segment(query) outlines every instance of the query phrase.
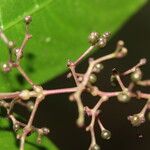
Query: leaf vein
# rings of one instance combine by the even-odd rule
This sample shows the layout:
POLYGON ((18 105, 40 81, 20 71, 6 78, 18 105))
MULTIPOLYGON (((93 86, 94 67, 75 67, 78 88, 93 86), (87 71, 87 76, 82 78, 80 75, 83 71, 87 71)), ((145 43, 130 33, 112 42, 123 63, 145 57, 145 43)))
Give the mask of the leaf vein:
MULTIPOLYGON (((3 27, 5 31, 6 30, 10 28, 15 25, 21 21, 22 21, 23 18, 28 15, 31 15, 41 10, 51 3, 52 3, 53 0, 48 0, 40 5, 38 4, 36 0, 34 0, 35 4, 35 7, 30 10, 25 12, 21 15, 19 16, 11 22, 7 24, 7 25, 3 27)), ((4 25, 2 23, 1 10, 0 12, 0 17, 1 25, 4 25)))

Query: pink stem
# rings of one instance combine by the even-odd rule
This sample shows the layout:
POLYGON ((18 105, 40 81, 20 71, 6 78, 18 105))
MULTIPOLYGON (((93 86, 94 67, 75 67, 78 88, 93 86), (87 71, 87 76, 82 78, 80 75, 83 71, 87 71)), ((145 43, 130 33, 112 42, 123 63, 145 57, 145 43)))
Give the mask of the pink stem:
POLYGON ((44 90, 44 95, 49 95, 58 94, 65 93, 69 93, 77 91, 77 87, 73 87, 71 88, 58 89, 48 90, 44 90))
POLYGON ((10 93, 0 93, 0 99, 11 99, 19 97, 20 92, 14 92, 10 93))

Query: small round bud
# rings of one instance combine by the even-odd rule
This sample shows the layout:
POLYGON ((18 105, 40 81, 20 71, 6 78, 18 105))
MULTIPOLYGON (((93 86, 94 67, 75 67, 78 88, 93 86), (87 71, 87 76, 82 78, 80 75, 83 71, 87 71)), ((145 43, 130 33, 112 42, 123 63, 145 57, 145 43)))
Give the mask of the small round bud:
POLYGON ((34 86, 34 88, 35 92, 40 93, 44 92, 43 91, 43 88, 40 86, 34 86))
POLYGON ((89 77, 89 82, 91 83, 95 83, 97 80, 97 78, 95 74, 91 74, 89 77))
POLYGON ((90 150, 100 150, 101 149, 99 145, 96 144, 92 146, 90 150))
POLYGON ((11 69, 9 65, 7 64, 3 64, 2 68, 4 72, 9 72, 11 69))
POLYGON ((98 64, 97 63, 95 67, 98 69, 103 69, 104 68, 103 64, 99 63, 98 64))
POLYGON ((127 48, 123 47, 121 51, 122 55, 122 56, 126 56, 127 52, 128 52, 127 48))
POLYGON ((44 135, 46 135, 51 131, 47 128, 45 127, 41 129, 43 130, 42 131, 44 135))
POLYGON ((106 41, 106 39, 101 37, 100 39, 99 37, 98 46, 98 47, 102 48, 106 46, 107 39, 106 41))
POLYGON ((116 57, 119 58, 125 57, 127 55, 128 51, 128 49, 124 47, 122 48, 121 49, 117 54, 116 57))
POLYGON ((19 95, 21 99, 26 100, 28 100, 30 97, 30 92, 28 90, 24 90, 19 94, 21 95, 19 95))
POLYGON ((121 54, 122 52, 122 56, 126 56, 127 52, 128 52, 127 48, 123 47, 120 52, 121 54))
POLYGON ((124 44, 124 41, 120 40, 117 42, 117 49, 119 49, 119 50, 123 48, 124 44))
POLYGON ((102 138, 106 140, 109 140, 111 137, 111 132, 110 131, 105 129, 106 130, 102 130, 101 135, 102 138))
POLYGON ((43 88, 40 86, 36 86, 38 85, 34 86, 34 90, 36 93, 38 98, 43 99, 45 98, 45 96, 43 92, 43 88))
POLYGON ((13 129, 15 132, 19 130, 20 129, 20 125, 17 123, 16 122, 13 126, 13 129))
POLYGON ((105 32, 103 35, 104 38, 108 40, 110 38, 111 34, 110 32, 105 32))
POLYGON ((118 82, 115 75, 111 75, 110 80, 112 86, 117 86, 118 84, 118 82))
POLYGON ((143 116, 142 117, 138 114, 134 114, 133 116, 129 116, 128 119, 132 122, 130 123, 134 126, 140 126, 145 120, 143 116))
POLYGON ((20 49, 18 48, 14 49, 15 56, 16 55, 19 53, 20 49))
POLYGON ((142 73, 140 69, 136 69, 131 75, 131 79, 133 82, 137 82, 141 80, 142 78, 142 73))
POLYGON ((30 16, 26 16, 25 19, 25 23, 28 24, 32 21, 32 17, 30 16))
POLYGON ((75 99, 74 93, 73 95, 72 93, 69 97, 70 102, 71 101, 74 101, 75 99))
POLYGON ((89 43, 93 45, 97 43, 100 36, 98 32, 91 32, 88 38, 89 43))
POLYGON ((32 111, 34 107, 34 103, 32 101, 28 101, 27 104, 27 108, 28 106, 29 111, 32 111))
POLYGON ((120 92, 117 96, 118 101, 124 103, 125 103, 129 102, 131 97, 130 96, 129 92, 125 91, 121 91, 123 92, 120 92))
POLYGON ((8 47, 11 48, 15 47, 14 46, 14 42, 13 41, 9 41, 8 43, 8 47))
POLYGON ((104 68, 103 64, 99 63, 98 64, 97 63, 93 69, 94 72, 98 73, 104 68))

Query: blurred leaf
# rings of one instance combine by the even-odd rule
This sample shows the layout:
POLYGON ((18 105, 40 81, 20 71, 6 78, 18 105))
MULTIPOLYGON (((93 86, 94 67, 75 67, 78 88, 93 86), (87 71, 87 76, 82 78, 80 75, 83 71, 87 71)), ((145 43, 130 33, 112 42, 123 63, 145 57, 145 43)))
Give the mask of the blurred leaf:
MULTIPOLYGON (((12 131, 12 129, 10 127, 9 121, 7 119, 1 118, 0 119, 0 131, 1 129, 0 134, 0 149, 5 150, 17 150, 19 149, 18 145, 19 147, 19 141, 16 140, 15 135, 12 131)), ((27 141, 25 145, 25 149, 28 150, 59 150, 54 146, 55 145, 51 142, 45 137, 42 138, 42 142, 41 144, 37 144, 36 142, 37 136, 35 133, 33 134, 27 138, 27 141)))
MULTIPOLYGON (((142 0, 112 0, 114 1, 106 0, 39 0, 28 0, 24 1, 18 0, 0 0, 0 24, 2 28, 4 28, 5 32, 10 39, 16 41, 18 47, 20 45, 24 35, 24 27, 23 20, 24 16, 28 15, 32 15, 33 19, 31 26, 31 33, 33 34, 33 38, 27 45, 22 63, 23 67, 30 77, 35 83, 42 83, 50 79, 63 72, 66 68, 66 62, 68 58, 74 60, 88 47, 87 38, 88 34, 92 31, 97 31, 101 32, 108 31, 115 33, 116 30, 120 28, 123 23, 146 2, 142 0)), ((8 74, 0 73, 0 90, 4 91, 22 89, 28 86, 26 83, 18 73, 14 70, 8 74)), ((0 61, 1 65, 6 61, 8 57, 6 48, 4 44, 0 41, 0 61)))

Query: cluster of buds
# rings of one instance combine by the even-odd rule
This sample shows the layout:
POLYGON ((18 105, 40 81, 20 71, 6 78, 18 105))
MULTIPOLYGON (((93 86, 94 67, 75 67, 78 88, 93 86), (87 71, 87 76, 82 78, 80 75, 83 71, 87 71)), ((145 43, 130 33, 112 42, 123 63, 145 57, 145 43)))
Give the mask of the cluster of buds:
POLYGON ((100 48, 102 48, 106 46, 108 40, 109 40, 111 33, 109 32, 107 32, 102 35, 101 35, 97 32, 91 32, 91 33, 88 38, 89 43, 93 45, 95 45, 100 48))
POLYGON ((122 73, 119 72, 116 68, 112 69, 112 74, 110 78, 110 84, 113 86, 119 86, 121 90, 112 92, 106 91, 101 91, 98 87, 94 85, 97 80, 97 76, 96 73, 101 73, 102 69, 104 69, 104 67, 103 62, 114 58, 118 59, 126 56, 128 52, 127 48, 124 46, 124 42, 120 40, 117 44, 115 51, 107 55, 100 57, 96 59, 90 58, 89 61, 89 65, 85 73, 81 73, 77 72, 76 71, 75 69, 77 65, 83 58, 84 57, 95 48, 103 48, 109 40, 110 34, 111 33, 107 32, 101 35, 97 32, 93 32, 89 35, 88 40, 91 45, 75 62, 70 61, 71 65, 69 64, 68 66, 71 72, 70 72, 68 78, 73 77, 77 87, 79 89, 72 94, 71 93, 70 100, 74 100, 77 103, 79 114, 77 121, 78 126, 82 126, 85 124, 84 121, 85 116, 91 117, 91 121, 89 125, 86 127, 86 131, 90 132, 91 136, 91 143, 89 147, 89 150, 100 150, 100 146, 97 144, 95 134, 95 124, 97 123, 98 124, 101 131, 101 135, 102 139, 107 140, 111 139, 111 132, 105 128, 100 120, 100 112, 101 114, 100 108, 103 103, 111 99, 111 97, 115 97, 118 102, 124 103, 128 103, 133 98, 141 99, 145 99, 148 101, 147 102, 141 112, 132 116, 127 117, 133 126, 138 126, 145 122, 145 113, 150 107, 149 101, 150 97, 150 93, 145 93, 137 90, 136 85, 141 86, 150 86, 150 80, 142 80, 143 74, 141 70, 141 67, 146 64, 146 59, 144 58, 139 61, 136 65, 130 68, 126 71, 122 73), (83 92, 87 92, 91 94, 93 96, 99 96, 99 100, 93 108, 90 108, 82 103, 81 95, 83 92), (125 85, 123 82, 122 78, 124 78, 129 75, 131 80, 131 81, 129 85, 125 85))
POLYGON ((141 68, 146 62, 145 58, 141 59, 136 65, 130 68, 126 72, 120 73, 115 67, 112 71, 112 74, 110 78, 110 82, 112 86, 119 86, 121 90, 112 92, 107 91, 103 91, 98 87, 95 84, 97 80, 98 74, 101 74, 104 67, 103 62, 112 59, 118 59, 123 57, 127 55, 128 50, 124 45, 124 41, 118 41, 115 51, 111 53, 101 57, 95 59, 90 57, 89 64, 85 72, 77 72, 76 69, 77 65, 82 61, 84 57, 92 51, 97 48, 101 48, 105 47, 110 37, 110 32, 106 32, 100 35, 98 32, 93 32, 89 35, 88 40, 91 46, 75 61, 68 60, 67 65, 70 71, 67 76, 69 78, 73 78, 75 82, 75 86, 67 88, 46 90, 42 87, 36 84, 30 79, 21 66, 20 63, 23 56, 24 49, 28 41, 32 37, 29 31, 29 26, 32 20, 31 16, 27 16, 25 19, 25 36, 23 41, 20 47, 15 47, 14 42, 10 41, 3 32, 4 31, 0 30, 0 37, 4 42, 7 46, 9 51, 9 59, 7 63, 3 65, 3 71, 6 72, 10 71, 15 67, 18 71, 31 87, 31 90, 25 89, 23 91, 19 91, 6 93, 0 93, 0 107, 4 107, 7 111, 7 117, 12 121, 13 125, 13 129, 16 133, 16 137, 20 140, 20 150, 24 150, 24 144, 27 137, 34 132, 38 132, 37 142, 40 143, 42 135, 46 135, 49 133, 49 129, 44 127, 42 128, 38 128, 34 127, 33 122, 36 112, 41 101, 43 101, 47 95, 59 94, 66 93, 70 93, 69 100, 74 102, 77 104, 78 112, 78 117, 76 122, 79 127, 84 127, 85 123, 85 117, 90 117, 91 119, 90 124, 86 127, 86 131, 90 132, 91 138, 91 142, 88 150, 101 150, 100 146, 97 144, 95 134, 95 124, 97 123, 101 132, 101 138, 108 141, 111 137, 111 132, 107 129, 103 125, 100 118, 101 110, 101 105, 115 96, 118 102, 125 103, 129 102, 133 98, 148 100, 141 111, 137 114, 132 115, 127 117, 133 126, 138 126, 145 122, 145 114, 146 110, 150 109, 150 93, 145 93, 134 88, 136 85, 141 86, 150 86, 150 80, 143 80, 143 74, 141 68), (23 106, 31 112, 30 116, 26 124, 18 120, 13 108, 16 103, 23 106), (92 108, 83 103, 81 95, 84 93, 88 93, 94 96, 99 97, 94 107, 92 108), (122 78, 130 75, 131 82, 127 85, 124 84, 122 78))

